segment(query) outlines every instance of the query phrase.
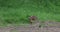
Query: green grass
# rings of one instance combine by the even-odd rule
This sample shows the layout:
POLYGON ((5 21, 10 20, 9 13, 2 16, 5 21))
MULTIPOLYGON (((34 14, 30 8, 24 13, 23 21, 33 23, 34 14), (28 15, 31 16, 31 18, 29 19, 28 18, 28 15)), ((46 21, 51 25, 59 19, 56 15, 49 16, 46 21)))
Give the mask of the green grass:
POLYGON ((57 21, 60 21, 60 6, 57 6, 52 2, 49 1, 47 2, 43 0, 42 0, 42 2, 39 4, 39 2, 40 0, 36 1, 36 0, 25 0, 25 1, 23 1, 21 0, 21 2, 19 2, 17 0, 10 0, 6 2, 6 1, 3 1, 3 3, 0 3, 1 5, 0 5, 0 25, 3 25, 3 26, 8 24, 15 24, 16 23, 16 24, 21 24, 21 23, 29 23, 29 20, 28 19, 29 16, 37 16, 40 20, 57 20, 57 21), (9 2, 10 1, 10 2, 9 2))

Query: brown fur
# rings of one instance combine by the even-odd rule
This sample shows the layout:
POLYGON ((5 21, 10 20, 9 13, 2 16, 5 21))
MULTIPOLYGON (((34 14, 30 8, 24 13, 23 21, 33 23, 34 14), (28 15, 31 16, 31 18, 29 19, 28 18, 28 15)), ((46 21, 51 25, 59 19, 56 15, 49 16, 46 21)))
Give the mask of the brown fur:
POLYGON ((29 18, 31 25, 36 19, 37 21, 37 17, 35 16, 30 16, 29 18))

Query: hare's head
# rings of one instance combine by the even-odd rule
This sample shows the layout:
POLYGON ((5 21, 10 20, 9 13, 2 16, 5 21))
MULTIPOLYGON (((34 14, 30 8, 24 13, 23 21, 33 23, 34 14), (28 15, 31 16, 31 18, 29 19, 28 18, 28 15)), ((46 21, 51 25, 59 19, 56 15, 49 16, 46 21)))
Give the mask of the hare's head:
POLYGON ((30 16, 30 20, 34 20, 33 21, 37 19, 37 17, 35 16, 30 16))
POLYGON ((29 19, 31 23, 35 22, 37 19, 37 17, 35 16, 30 16, 29 19))

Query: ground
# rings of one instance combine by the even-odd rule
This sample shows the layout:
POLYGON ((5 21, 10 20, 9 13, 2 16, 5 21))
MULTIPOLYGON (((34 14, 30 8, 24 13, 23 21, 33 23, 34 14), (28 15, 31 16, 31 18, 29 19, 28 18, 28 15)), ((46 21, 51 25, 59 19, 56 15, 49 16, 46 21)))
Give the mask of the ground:
POLYGON ((0 32, 60 32, 60 25, 59 27, 60 22, 50 21, 45 21, 41 27, 38 27, 40 23, 38 23, 31 25, 32 24, 18 26, 13 26, 3 27, 5 28, 1 27, 0 28, 0 32))

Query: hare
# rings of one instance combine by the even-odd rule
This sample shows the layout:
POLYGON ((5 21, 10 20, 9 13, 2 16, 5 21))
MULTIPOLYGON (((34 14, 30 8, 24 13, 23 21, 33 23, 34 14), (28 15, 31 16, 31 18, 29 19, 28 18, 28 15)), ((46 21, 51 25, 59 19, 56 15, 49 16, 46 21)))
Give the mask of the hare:
POLYGON ((29 20, 31 24, 38 22, 37 17, 35 16, 31 16, 30 15, 29 20))
POLYGON ((42 26, 39 24, 41 24, 37 17, 35 16, 31 16, 30 15, 29 20, 31 24, 36 26, 36 24, 39 28, 40 27, 42 26))

